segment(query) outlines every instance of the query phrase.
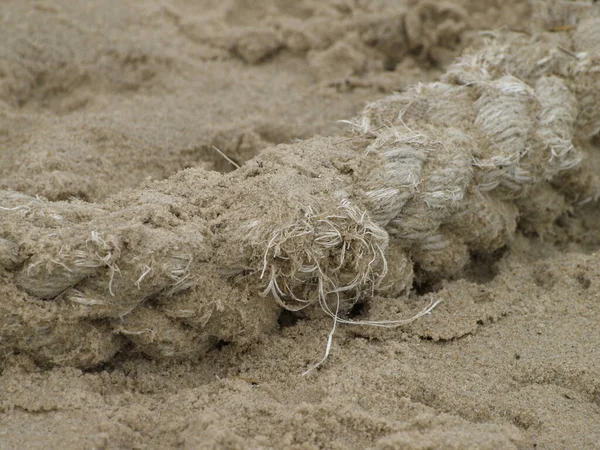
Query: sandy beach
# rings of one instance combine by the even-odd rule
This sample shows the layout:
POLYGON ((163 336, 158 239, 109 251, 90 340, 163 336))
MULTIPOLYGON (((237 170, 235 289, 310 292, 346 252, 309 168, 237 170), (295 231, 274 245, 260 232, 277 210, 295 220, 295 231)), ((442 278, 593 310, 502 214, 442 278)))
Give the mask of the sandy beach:
MULTIPOLYGON (((600 205, 597 198, 571 207, 541 231, 519 222, 512 242, 489 255, 475 254, 460 274, 416 284, 403 295, 382 301, 376 293, 364 311, 353 307, 352 316, 411 317, 431 299, 440 302, 430 314, 394 330, 338 324, 328 358, 318 369, 302 374, 323 357, 333 322, 318 306, 297 313, 275 311, 277 322, 246 341, 214 340, 205 354, 173 360, 156 355, 132 338, 99 364, 71 364, 36 356, 9 343, 11 314, 32 296, 21 291, 11 266, 0 258, 0 323, 0 449, 415 449, 599 449, 600 439, 600 205)), ((229 173, 266 150, 281 144, 293 146, 307 140, 321 146, 352 139, 347 121, 359 114, 367 104, 419 83, 435 82, 467 47, 481 46, 482 30, 509 30, 531 34, 532 7, 526 0, 457 0, 438 2, 407 0, 166 0, 32 1, 8 0, 0 7, 0 188, 46 202, 92 205, 77 217, 96 217, 95 204, 118 206, 138 197, 134 190, 160 180, 171 193, 190 181, 186 168, 229 173)), ((47 346, 73 348, 81 337, 67 333, 47 346)), ((11 208, 5 207, 0 213, 15 229, 21 226, 11 208)), ((587 152, 600 151, 600 134, 589 138, 587 152)), ((568 33, 574 27, 558 24, 555 33, 568 33)), ((0 226, 0 241, 14 232, 0 226)), ((42 307, 52 302, 35 299, 42 307)))

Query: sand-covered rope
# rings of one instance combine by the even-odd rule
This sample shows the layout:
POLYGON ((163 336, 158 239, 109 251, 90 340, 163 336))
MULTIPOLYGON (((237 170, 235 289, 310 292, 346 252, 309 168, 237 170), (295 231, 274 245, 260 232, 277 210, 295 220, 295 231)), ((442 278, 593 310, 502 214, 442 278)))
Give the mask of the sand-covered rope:
POLYGON ((439 82, 419 85, 369 105, 352 123, 356 134, 349 139, 318 138, 266 150, 234 172, 227 175, 188 168, 165 181, 148 183, 96 205, 82 202, 50 202, 9 191, 0 191, 0 350, 25 352, 41 363, 90 367, 109 361, 120 350, 130 347, 156 358, 195 359, 220 341, 249 342, 275 326, 281 308, 296 310, 319 304, 326 311, 344 314, 360 299, 364 301, 380 290, 395 296, 411 287, 416 267, 421 276, 436 279, 460 272, 472 253, 493 252, 511 242, 518 224, 541 234, 563 213, 600 196, 600 158, 591 141, 600 130, 600 18, 592 16, 553 32, 526 34, 506 31, 488 34, 484 45, 459 59, 439 82))

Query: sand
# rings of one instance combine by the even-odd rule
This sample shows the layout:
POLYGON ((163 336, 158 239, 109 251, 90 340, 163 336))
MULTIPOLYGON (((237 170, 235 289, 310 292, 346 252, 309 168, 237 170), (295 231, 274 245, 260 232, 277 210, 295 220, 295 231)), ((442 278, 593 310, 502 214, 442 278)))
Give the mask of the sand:
MULTIPOLYGON (((400 329, 383 331, 365 327, 338 327, 327 363, 304 377, 300 374, 322 357, 332 321, 318 310, 280 315, 278 327, 249 345, 219 345, 201 360, 176 364, 125 351, 107 364, 87 370, 37 365, 27 354, 6 353, 0 361, 0 449, 78 448, 366 448, 393 449, 598 448, 600 436, 600 205, 592 202, 557 220, 543 236, 524 230, 505 251, 473 261, 463 276, 420 287, 390 307, 400 317, 418 309, 429 295, 442 301, 432 314, 400 329)), ((406 10, 416 12, 415 2, 287 0, 165 1, 25 2, 13 0, 0 5, 0 187, 52 200, 104 201, 112 195, 151 180, 162 180, 185 168, 196 167, 225 172, 236 168, 213 149, 214 145, 239 165, 267 147, 317 136, 343 136, 348 128, 337 121, 355 116, 366 103, 420 81, 435 80, 466 45, 477 44, 479 30, 493 28, 526 29, 530 11, 527 1, 474 1, 434 2, 423 16, 421 33, 405 29, 406 10)))

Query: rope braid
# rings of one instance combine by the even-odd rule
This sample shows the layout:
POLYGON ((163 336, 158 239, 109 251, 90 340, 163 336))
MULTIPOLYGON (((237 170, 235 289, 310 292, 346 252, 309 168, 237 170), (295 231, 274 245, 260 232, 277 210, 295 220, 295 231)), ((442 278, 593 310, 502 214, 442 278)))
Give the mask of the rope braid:
POLYGON ((331 298, 339 299, 339 315, 386 286, 395 295, 411 287, 416 266, 426 277, 441 278, 461 271, 473 252, 490 253, 510 243, 519 225, 541 233, 568 210, 600 196, 600 158, 592 140, 600 131, 600 17, 587 17, 565 32, 527 34, 511 32, 490 33, 482 47, 462 56, 437 83, 420 84, 367 106, 352 123, 356 138, 344 140, 318 138, 266 150, 239 169, 227 175, 196 169, 187 169, 162 182, 148 182, 136 190, 123 192, 98 205, 79 201, 51 202, 10 191, 0 191, 0 349, 5 352, 17 350, 32 355, 39 363, 91 367, 108 361, 128 345, 155 358, 187 359, 201 356, 219 341, 250 342, 276 326, 280 309, 298 310, 318 303, 328 311, 331 298))

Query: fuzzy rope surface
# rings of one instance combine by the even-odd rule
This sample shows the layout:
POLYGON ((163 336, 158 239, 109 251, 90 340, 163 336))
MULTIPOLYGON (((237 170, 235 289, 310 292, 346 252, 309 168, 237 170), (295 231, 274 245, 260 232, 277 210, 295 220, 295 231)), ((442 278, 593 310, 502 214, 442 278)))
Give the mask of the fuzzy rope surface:
MULTIPOLYGON (((149 183, 96 205, 82 202, 49 202, 7 190, 0 193, 0 349, 30 353, 39 363, 92 367, 107 361, 128 346, 156 358, 186 359, 199 357, 219 341, 250 342, 276 326, 280 309, 298 310, 317 304, 330 315, 342 317, 358 299, 367 299, 377 291, 397 296, 411 287, 416 269, 420 277, 436 279, 460 272, 473 253, 490 253, 510 243, 518 223, 541 234, 567 210, 600 197, 600 158, 590 139, 600 131, 600 50, 600 18, 590 16, 566 31, 528 35, 510 32, 491 33, 483 46, 461 57, 438 83, 420 84, 367 106, 352 123, 356 137, 344 140, 318 138, 266 150, 227 176, 194 168, 183 171, 165 181, 149 183)), ((404 323, 371 321, 374 325, 404 323)))

